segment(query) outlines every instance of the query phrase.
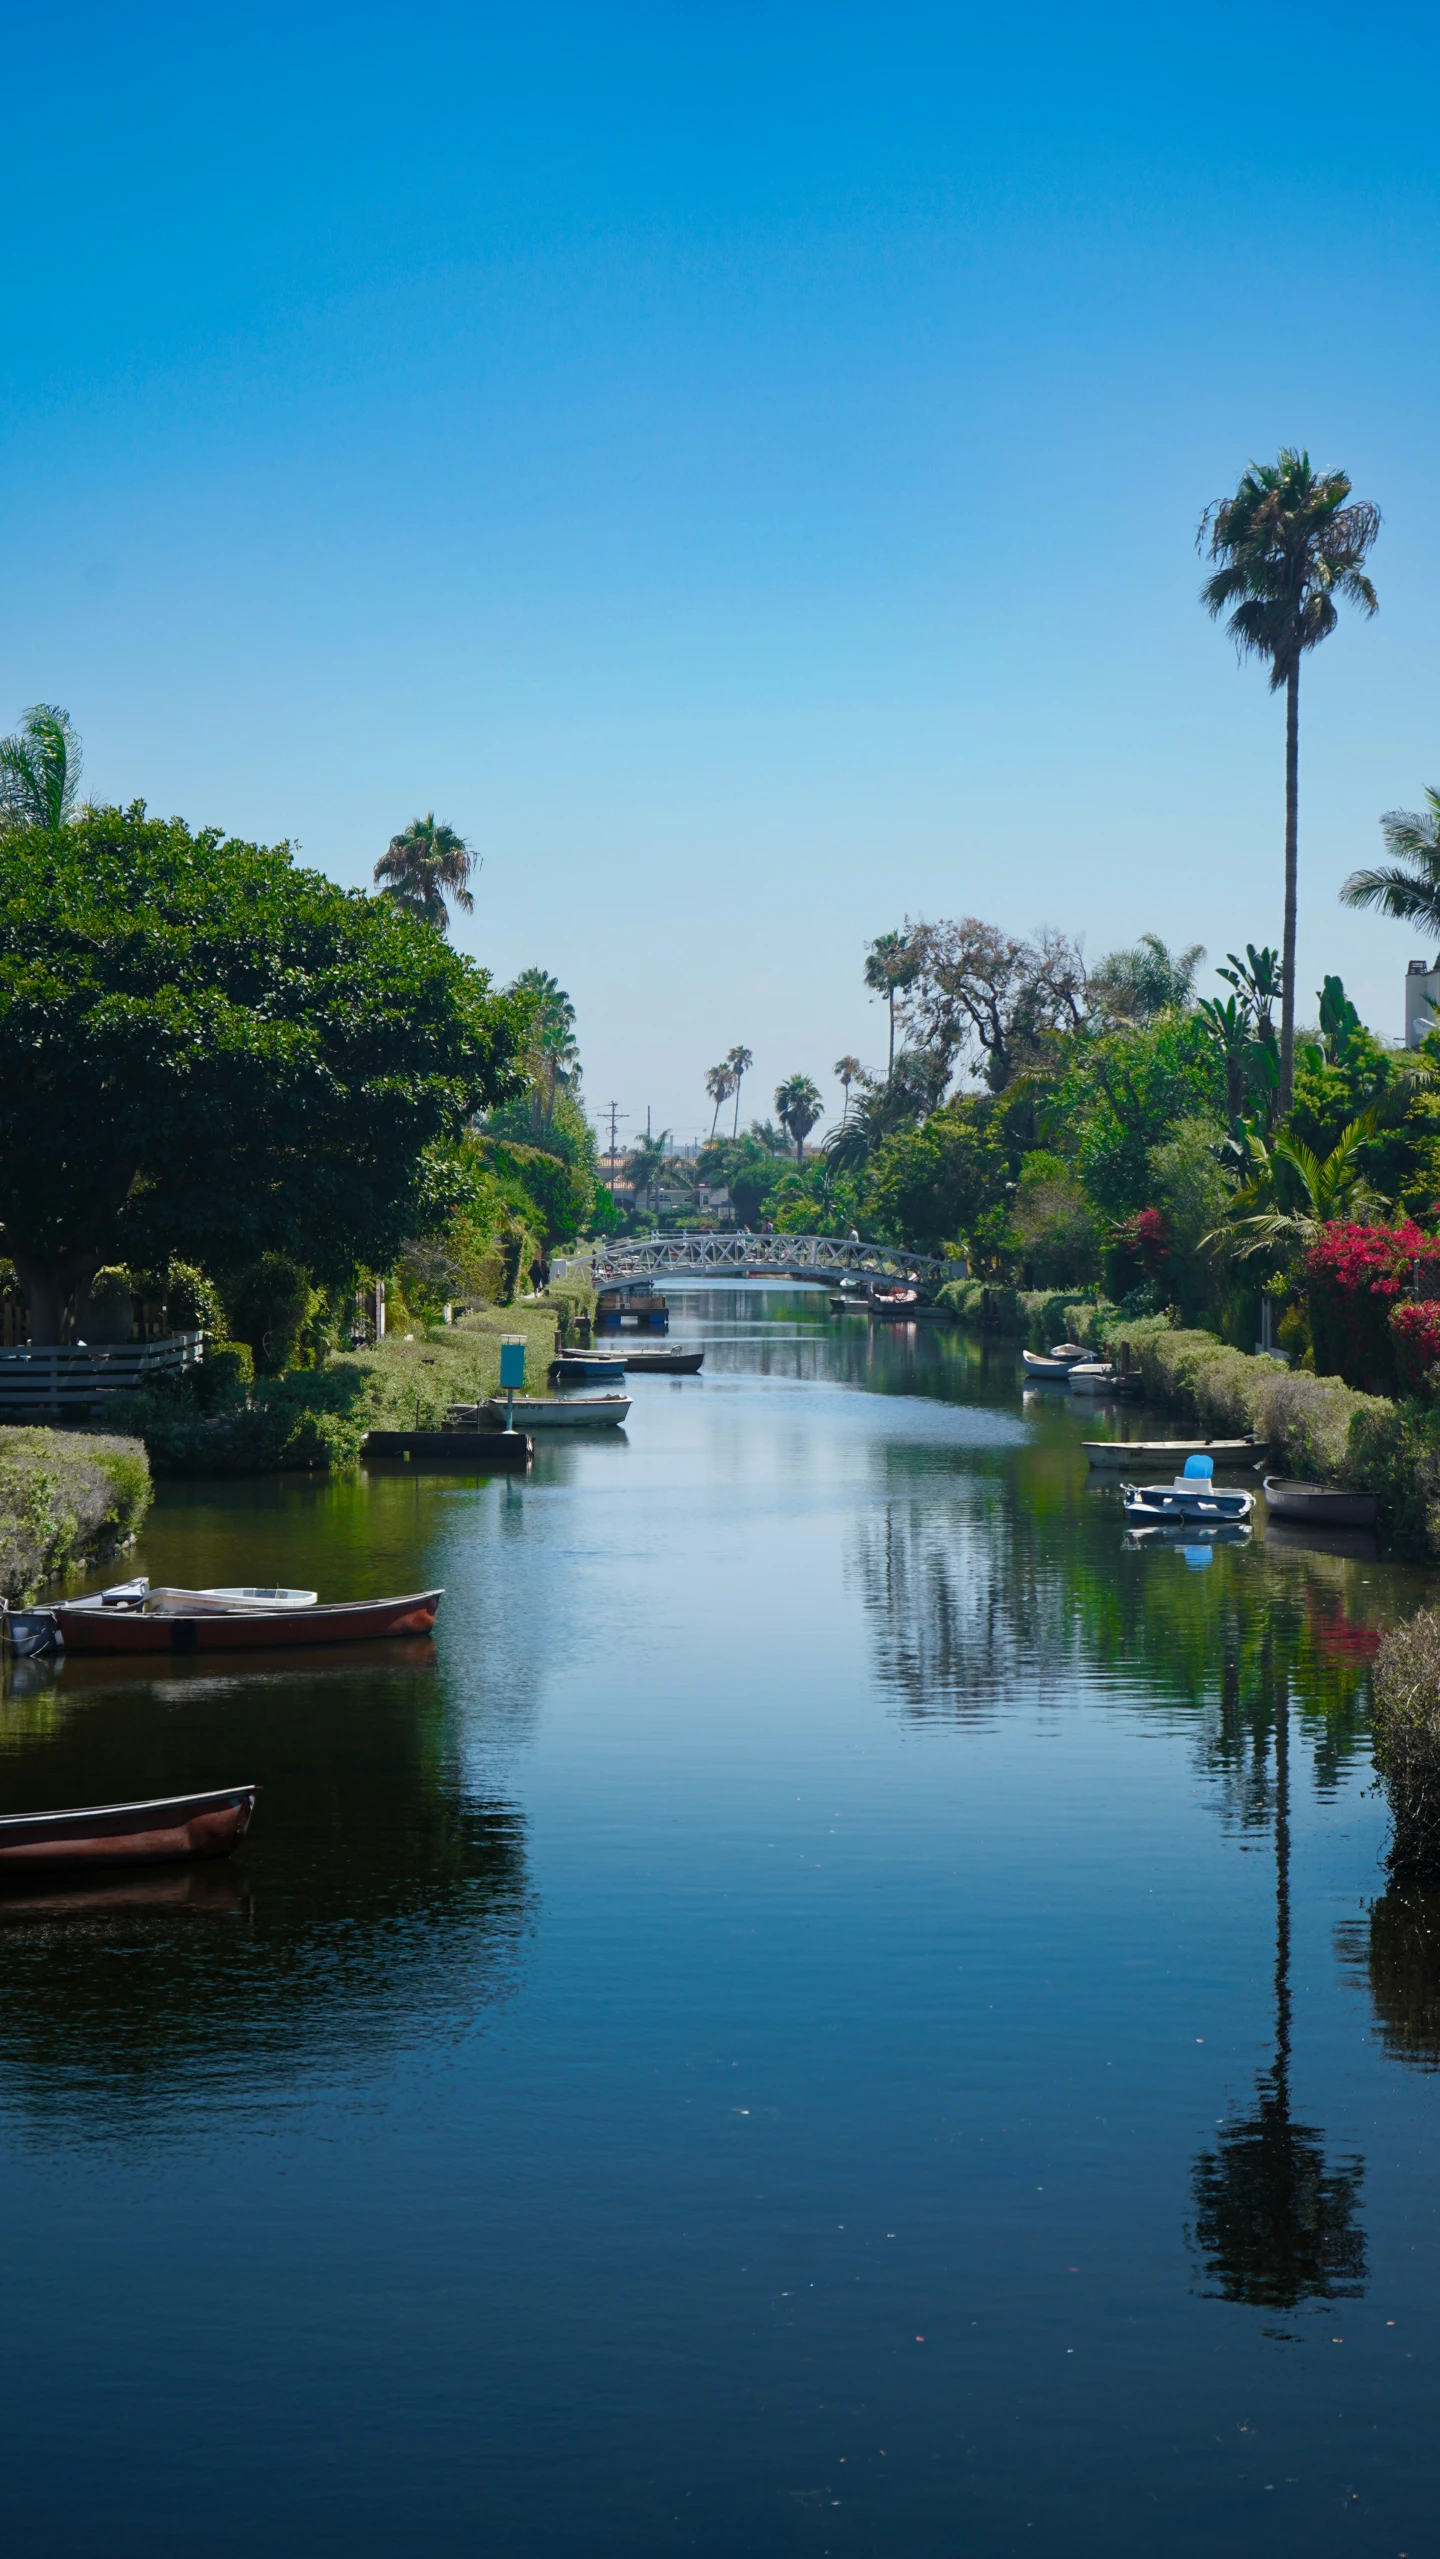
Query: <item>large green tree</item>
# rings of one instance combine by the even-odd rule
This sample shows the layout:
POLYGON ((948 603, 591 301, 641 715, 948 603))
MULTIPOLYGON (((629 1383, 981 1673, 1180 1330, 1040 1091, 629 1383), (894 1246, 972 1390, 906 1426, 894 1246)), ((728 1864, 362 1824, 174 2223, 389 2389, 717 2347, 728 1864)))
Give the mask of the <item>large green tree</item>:
POLYGON ((38 1342, 60 1339, 69 1305, 102 1264, 184 1258, 225 1273, 273 1249, 337 1279, 357 1262, 383 1267, 432 1206, 442 1150, 476 1112, 517 1089, 529 1017, 523 1000, 495 996, 485 973, 387 900, 345 890, 294 863, 287 845, 266 848, 149 817, 139 802, 127 810, 89 808, 69 827, 0 832, 0 1078, 10 1101, 0 1126, 0 1247, 14 1262, 38 1342))
POLYGON ((1294 1002, 1298 856, 1298 696, 1301 659, 1335 629, 1342 598, 1373 615, 1378 598, 1363 565, 1380 527, 1379 511, 1371 502, 1351 502, 1351 481, 1343 471, 1316 472, 1306 451, 1286 448, 1274 464, 1250 464, 1233 496, 1213 503, 1202 518, 1197 544, 1217 565, 1202 589, 1202 600, 1213 617, 1222 616, 1240 655, 1256 654, 1268 664, 1271 690, 1286 694, 1285 890, 1279 1108, 1288 1112, 1293 1092, 1294 1002))
POLYGON ((865 1196, 865 1219, 868 1230, 881 1239, 901 1242, 931 1253, 966 1236, 978 1218, 1003 1196, 1007 1170, 1005 1158, 988 1129, 985 1106, 976 1097, 958 1096, 929 1117, 922 1127, 887 1136, 872 1161, 865 1196))

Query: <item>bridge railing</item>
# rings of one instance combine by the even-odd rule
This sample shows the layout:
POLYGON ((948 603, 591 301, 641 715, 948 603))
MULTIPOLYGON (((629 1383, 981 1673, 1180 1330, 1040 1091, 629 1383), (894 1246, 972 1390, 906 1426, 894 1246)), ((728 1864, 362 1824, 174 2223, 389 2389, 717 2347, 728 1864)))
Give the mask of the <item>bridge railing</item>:
POLYGON ((664 1235, 597 1243, 585 1253, 551 1260, 556 1277, 589 1266, 597 1288, 665 1273, 674 1276, 859 1276, 909 1280, 933 1286, 968 1274, 962 1258, 945 1259, 871 1241, 815 1235, 765 1234, 738 1230, 664 1235))

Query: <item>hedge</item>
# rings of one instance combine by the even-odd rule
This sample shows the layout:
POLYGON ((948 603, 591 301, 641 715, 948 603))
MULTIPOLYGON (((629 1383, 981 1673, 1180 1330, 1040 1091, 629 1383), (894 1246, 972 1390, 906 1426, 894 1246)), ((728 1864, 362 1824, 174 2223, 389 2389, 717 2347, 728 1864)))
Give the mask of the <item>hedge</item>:
POLYGON ((26 1601, 46 1582, 83 1563, 99 1560, 129 1544, 149 1508, 153 1489, 145 1449, 134 1439, 25 1426, 0 1428, 0 1594, 12 1602, 26 1601))

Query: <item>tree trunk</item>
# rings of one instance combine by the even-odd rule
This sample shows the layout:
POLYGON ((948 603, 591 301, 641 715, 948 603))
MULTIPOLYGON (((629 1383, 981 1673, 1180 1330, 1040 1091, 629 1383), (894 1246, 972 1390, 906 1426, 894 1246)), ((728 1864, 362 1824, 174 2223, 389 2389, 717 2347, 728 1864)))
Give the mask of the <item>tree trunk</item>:
POLYGON ((1288 1114, 1293 1098, 1297 883, 1298 861, 1298 696, 1299 656, 1291 664, 1286 681, 1286 804, 1285 893, 1282 966, 1283 971, 1280 1076, 1278 1100, 1280 1116, 1288 1114))
POLYGON ((893 984, 889 991, 889 1048, 888 1077, 893 1078, 895 1040, 895 1005, 896 991, 893 984))
POLYGON ((62 1344, 67 1319, 78 1292, 87 1286, 102 1262, 98 1252, 80 1256, 70 1252, 40 1257, 12 1248, 11 1255, 29 1316, 31 1342, 38 1347, 62 1344))
POLYGON ((732 1132, 732 1138, 738 1142, 738 1118, 740 1093, 743 1076, 737 1076, 735 1088, 735 1103, 734 1122, 732 1132))

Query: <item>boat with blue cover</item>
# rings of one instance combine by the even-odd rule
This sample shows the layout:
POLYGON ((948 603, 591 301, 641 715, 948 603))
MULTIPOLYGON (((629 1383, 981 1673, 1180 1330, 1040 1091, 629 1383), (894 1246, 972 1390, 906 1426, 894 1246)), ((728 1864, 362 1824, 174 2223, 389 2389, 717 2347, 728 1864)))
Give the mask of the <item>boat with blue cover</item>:
POLYGON ((1166 1485, 1136 1486, 1124 1483, 1121 1488, 1126 1521, 1133 1526, 1172 1526, 1177 1528, 1248 1521, 1254 1506, 1254 1494, 1246 1488, 1217 1487, 1213 1480, 1213 1461, 1207 1454, 1187 1457, 1183 1472, 1166 1485))

